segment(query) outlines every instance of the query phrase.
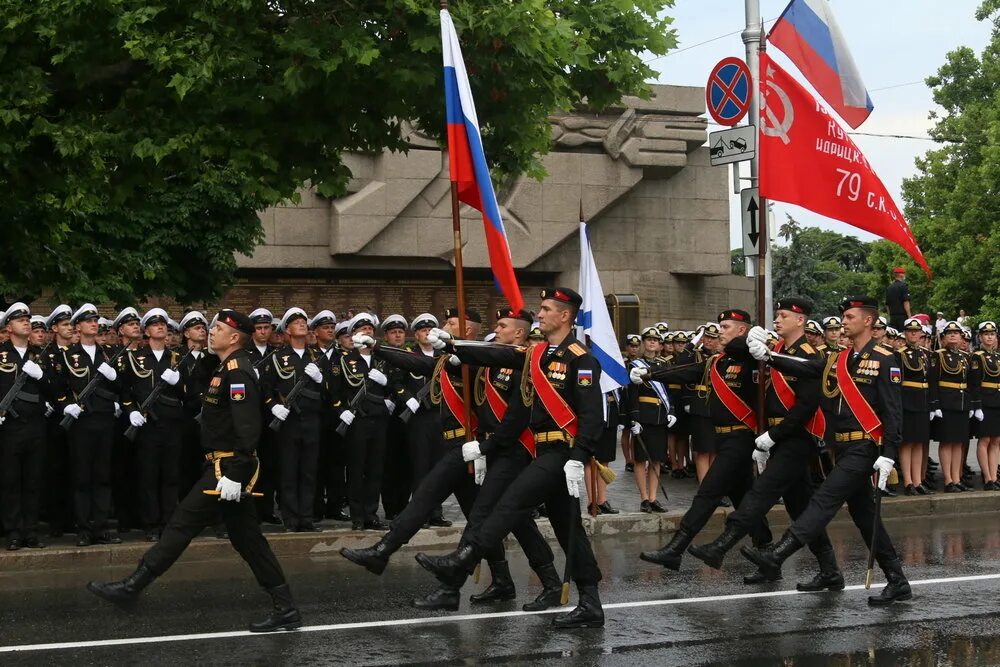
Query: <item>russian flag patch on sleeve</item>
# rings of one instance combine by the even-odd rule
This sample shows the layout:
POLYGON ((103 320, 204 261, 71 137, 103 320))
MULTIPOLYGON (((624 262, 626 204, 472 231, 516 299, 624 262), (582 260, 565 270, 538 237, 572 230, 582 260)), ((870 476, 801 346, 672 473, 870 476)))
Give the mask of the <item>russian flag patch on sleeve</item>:
POLYGON ((241 401, 245 399, 246 395, 246 391, 245 384, 230 384, 230 400, 235 401, 241 401))
POLYGON ((578 382, 579 386, 588 386, 592 384, 593 376, 593 371, 590 369, 580 369, 577 374, 578 382))
POLYGON ((892 383, 901 383, 901 368, 890 367, 890 379, 892 383))

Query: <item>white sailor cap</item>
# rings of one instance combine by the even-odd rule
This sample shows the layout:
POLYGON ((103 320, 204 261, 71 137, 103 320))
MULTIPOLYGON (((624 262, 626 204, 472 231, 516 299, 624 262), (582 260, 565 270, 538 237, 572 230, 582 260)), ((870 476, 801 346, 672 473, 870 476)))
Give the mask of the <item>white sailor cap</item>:
POLYGON ((918 318, 914 317, 911 317, 905 320, 903 330, 906 331, 924 331, 924 326, 918 318))
POLYGON ((27 305, 21 302, 14 302, 0 317, 0 327, 6 326, 12 320, 22 317, 31 317, 30 310, 27 305))
POLYGON ((302 308, 296 307, 291 307, 285 312, 280 321, 279 327, 282 331, 286 330, 289 323, 294 320, 300 317, 308 323, 309 319, 306 313, 302 308))
POLYGON ((137 311, 134 307, 129 306, 121 310, 112 322, 112 326, 116 331, 125 323, 131 321, 140 321, 140 317, 137 311))
POLYGON ((832 329, 838 329, 842 328, 842 322, 840 318, 835 316, 830 316, 822 319, 823 330, 832 329))
POLYGON ((308 324, 310 329, 314 329, 320 326, 337 323, 337 319, 334 313, 330 310, 324 309, 315 314, 308 324))
POLYGON ((884 316, 878 316, 874 326, 875 329, 886 329, 888 326, 888 319, 884 316))
POLYGON ((143 329, 150 325, 160 323, 169 324, 170 319, 168 314, 163 308, 155 307, 147 311, 142 317, 140 321, 140 327, 143 329))
POLYGON ((344 320, 339 322, 338 322, 335 328, 335 335, 339 337, 339 336, 344 335, 349 333, 350 320, 344 320))
POLYGON ((930 325, 922 325, 922 330, 925 336, 932 336, 932 329, 930 325))
POLYGON ((350 321, 349 328, 350 332, 353 333, 362 326, 368 325, 374 328, 378 326, 378 319, 375 315, 365 312, 360 312, 353 317, 350 321))
POLYGON ((46 329, 50 329, 59 322, 71 319, 73 310, 67 304, 59 304, 45 320, 46 329))
POLYGON ((46 322, 46 318, 40 315, 32 315, 31 318, 31 328, 34 329, 38 328, 43 329, 47 329, 46 322))
POLYGON ((75 325, 81 321, 92 319, 99 319, 99 314, 97 308, 93 304, 85 303, 76 310, 70 319, 71 323, 75 325))
POLYGON ((99 317, 98 323, 99 327, 99 331, 105 332, 110 330, 113 323, 110 319, 103 317, 99 317))
POLYGON ((435 327, 439 327, 439 321, 433 314, 425 312, 415 317, 411 325, 411 330, 416 331, 422 328, 435 327))
POLYGON ((168 317, 166 323, 169 330, 175 333, 180 333, 181 329, 179 323, 171 318, 168 317))
POLYGON ((399 314, 390 314, 386 319, 381 322, 380 327, 383 332, 386 332, 393 329, 401 329, 405 332, 408 328, 408 324, 405 318, 399 314))
POLYGON ((274 318, 271 312, 265 308, 257 308, 249 314, 249 318, 254 325, 259 324, 273 324, 274 318))
POLYGON ((191 326, 195 326, 199 324, 207 326, 207 319, 204 314, 199 311, 190 311, 184 315, 180 322, 180 328, 182 332, 191 326))

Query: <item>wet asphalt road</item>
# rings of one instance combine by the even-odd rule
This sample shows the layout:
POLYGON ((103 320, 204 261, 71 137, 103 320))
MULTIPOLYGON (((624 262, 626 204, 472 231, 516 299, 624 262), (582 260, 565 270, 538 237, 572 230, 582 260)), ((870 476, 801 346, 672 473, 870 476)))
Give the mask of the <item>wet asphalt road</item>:
MULTIPOLYGON (((1000 665, 1000 577, 935 583, 941 578, 1000 576, 1000 522, 995 514, 891 520, 888 525, 914 587, 914 601, 875 611, 867 607, 865 590, 817 594, 789 594, 796 580, 811 575, 814 564, 808 551, 798 553, 786 564, 784 581, 759 587, 745 587, 740 580, 752 567, 733 551, 723 571, 713 571, 689 556, 678 574, 636 560, 638 551, 658 546, 663 536, 597 540, 594 546, 606 578, 600 588, 608 620, 604 630, 552 631, 549 616, 520 614, 520 605, 541 590, 516 546, 508 551, 519 593, 517 601, 489 607, 463 605, 458 614, 418 612, 408 604, 412 596, 430 590, 432 581, 407 552, 397 553, 385 574, 378 578, 338 557, 286 559, 283 564, 301 608, 306 631, 247 637, 242 631, 266 612, 267 598, 256 587, 247 567, 235 557, 218 563, 181 563, 149 589, 134 614, 127 614, 94 598, 82 587, 87 580, 116 578, 129 573, 124 567, 34 574, 0 572, 0 665, 55 664, 188 664, 295 665, 511 662, 519 664, 790 665, 1000 665), (11 646, 158 637, 144 643, 6 652, 11 646), (191 638, 183 635, 229 632, 237 636, 191 638)), ((866 552, 853 525, 835 525, 832 537, 849 586, 863 584, 866 552)), ((469 582, 463 591, 465 597, 486 585, 469 582)))

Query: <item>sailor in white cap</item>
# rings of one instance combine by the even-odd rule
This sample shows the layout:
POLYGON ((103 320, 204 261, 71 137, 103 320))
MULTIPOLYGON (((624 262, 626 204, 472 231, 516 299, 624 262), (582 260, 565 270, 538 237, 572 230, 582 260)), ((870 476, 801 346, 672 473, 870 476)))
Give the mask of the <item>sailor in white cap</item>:
POLYGON ((107 350, 96 343, 99 317, 98 308, 87 302, 73 313, 70 322, 77 327, 80 340, 61 353, 61 376, 63 392, 57 399, 57 412, 76 420, 69 430, 69 449, 71 454, 74 495, 74 508, 77 526, 77 546, 120 543, 121 539, 108 531, 111 506, 111 457, 116 425, 115 414, 118 406, 120 358, 114 363, 107 350), (99 382, 82 406, 76 398, 95 377, 99 382))
POLYGON ((32 315, 30 319, 31 331, 29 338, 30 344, 42 348, 47 344, 47 336, 46 317, 39 315, 32 315))
POLYGON ((336 334, 335 333, 337 319, 332 311, 323 309, 318 312, 309 320, 309 328, 314 333, 316 345, 326 354, 329 355, 334 351, 336 334))
MULTIPOLYGON (((411 488, 411 459, 407 438, 410 428, 399 416, 405 409, 399 392, 408 379, 408 373, 394 366, 390 366, 387 372, 391 386, 398 387, 388 406, 392 415, 387 427, 385 466, 382 483, 381 498, 386 520, 391 521, 405 508, 409 501, 411 488)), ((379 326, 385 344, 392 347, 404 348, 409 324, 401 314, 391 314, 382 321, 379 326)))
POLYGON ((340 350, 345 352, 353 349, 352 335, 350 329, 351 319, 347 319, 345 320, 341 320, 335 327, 335 333, 337 340, 337 344, 340 350))
POLYGON ((254 326, 254 333, 250 344, 247 349, 251 363, 256 365, 262 359, 270 355, 273 350, 270 341, 274 328, 274 318, 271 312, 265 308, 258 308, 250 313, 249 318, 254 326))
POLYGON ((117 351, 119 345, 123 345, 132 350, 137 349, 141 343, 142 339, 139 314, 134 307, 129 306, 121 310, 112 322, 112 330, 118 339, 112 342, 116 343, 113 350, 117 351))

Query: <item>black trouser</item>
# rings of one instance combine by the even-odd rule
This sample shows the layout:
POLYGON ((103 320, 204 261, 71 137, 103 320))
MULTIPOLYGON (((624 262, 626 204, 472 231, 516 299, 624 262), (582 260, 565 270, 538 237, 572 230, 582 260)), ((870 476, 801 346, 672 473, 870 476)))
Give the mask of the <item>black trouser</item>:
MULTIPOLYGON (((866 544, 870 547, 875 513, 874 488, 872 484, 873 464, 880 454, 879 448, 869 440, 836 445, 836 464, 813 495, 807 507, 793 523, 789 530, 802 543, 809 544, 817 539, 846 501, 850 516, 861 533, 866 544)), ((890 538, 880 518, 877 527, 878 534, 876 556, 880 564, 888 560, 895 560, 897 556, 890 538)))
POLYGON ((282 425, 278 435, 278 445, 281 475, 281 483, 280 504, 284 526, 293 529, 312 523, 314 506, 316 483, 316 475, 319 453, 320 419, 318 414, 304 413, 299 415, 291 414, 282 425))
POLYGON ((269 411, 264 414, 262 431, 256 450, 260 465, 260 476, 256 488, 263 496, 255 499, 258 516, 274 516, 277 490, 280 482, 280 459, 278 455, 278 434, 267 427, 273 419, 273 415, 269 411))
POLYGON ((324 412, 320 418, 318 454, 316 464, 316 479, 313 506, 313 516, 318 521, 323 519, 326 513, 327 493, 331 485, 331 474, 329 428, 328 412, 324 412))
POLYGON ((348 466, 348 478, 347 482, 351 519, 355 521, 376 521, 384 462, 386 427, 386 417, 357 416, 344 437, 347 452, 348 466))
MULTIPOLYGON (((468 541, 477 528, 489 517, 507 489, 532 462, 532 457, 522 445, 516 444, 487 458, 487 473, 483 484, 479 489, 471 510, 467 515, 468 522, 462 537, 462 541, 468 541)), ((551 564, 554 559, 553 553, 548 543, 541 534, 530 512, 526 518, 511 531, 527 557, 530 566, 536 570, 541 566, 551 564)))
POLYGON ((72 469, 69 448, 69 435, 59 424, 64 415, 57 411, 54 415, 46 419, 46 433, 44 473, 47 483, 47 490, 43 501, 44 515, 50 526, 51 532, 61 532, 72 528, 74 521, 72 469))
MULTIPOLYGON (((752 473, 752 456, 755 446, 754 442, 755 436, 751 430, 739 430, 723 434, 716 433, 717 457, 702 480, 690 507, 681 520, 680 528, 692 536, 697 534, 706 524, 725 496, 731 499, 735 507, 739 508, 745 495, 749 490, 753 482, 752 473)), ((749 531, 755 545, 762 545, 771 541, 771 534, 765 518, 761 517, 749 531)))
POLYGON ((326 515, 331 518, 340 512, 341 508, 347 501, 347 453, 345 439, 335 432, 335 428, 330 428, 324 441, 329 455, 328 481, 326 492, 326 515))
POLYGON ((187 413, 182 421, 181 458, 178 487, 178 500, 186 496, 190 490, 200 477, 202 465, 204 461, 200 435, 200 424, 194 419, 194 415, 187 413))
MULTIPOLYGON (((410 481, 410 488, 415 492, 424 478, 441 458, 446 450, 442 432, 442 422, 439 412, 422 408, 410 419, 407 425, 407 436, 406 440, 410 455, 412 477, 410 481)), ((442 509, 439 503, 433 510, 430 518, 437 519, 442 518, 442 509)))
POLYGON ((404 424, 398 417, 390 417, 388 421, 384 467, 381 493, 382 503, 387 519, 393 518, 401 512, 406 505, 411 495, 411 465, 407 436, 409 424, 404 424))
MULTIPOLYGON (((221 512, 232 545, 250 567, 260 585, 265 588, 272 588, 286 583, 283 572, 267 541, 261 532, 254 504, 246 499, 240 502, 222 501, 216 496, 207 496, 201 491, 216 489, 217 479, 213 463, 204 467, 202 475, 185 498, 179 504, 166 526, 160 540, 143 556, 143 560, 152 572, 158 575, 164 574, 182 554, 192 539, 206 527, 215 524, 221 512)), ((221 470, 224 476, 228 459, 222 459, 221 470)))
POLYGON ((177 506, 181 450, 182 422, 176 419, 172 420, 161 419, 148 422, 138 430, 135 442, 135 448, 137 453, 140 509, 141 522, 146 530, 155 530, 164 525, 177 506))
POLYGON ((34 417, 16 418, 8 416, 0 433, 0 444, 2 448, 2 504, 3 528, 9 538, 23 538, 36 537, 39 514, 40 488, 44 465, 46 420, 39 415, 34 417))
POLYGON ((596 585, 602 577, 590 543, 582 524, 579 499, 568 496, 564 470, 570 451, 566 443, 539 443, 537 456, 506 489, 492 511, 478 527, 473 529, 468 541, 480 550, 495 548, 511 532, 523 524, 539 504, 545 503, 550 523, 563 550, 567 553, 573 549, 572 578, 579 585, 596 585), (573 543, 569 541, 572 523, 573 543))
POLYGON ((114 419, 111 461, 110 483, 114 517, 117 521, 119 531, 125 531, 141 523, 141 493, 137 484, 139 466, 136 446, 124 437, 124 432, 129 425, 128 419, 120 415, 114 419))
MULTIPOLYGON (((761 521, 780 498, 784 498, 785 507, 792 520, 797 519, 807 507, 814 490, 811 480, 811 465, 817 454, 817 445, 807 434, 781 439, 770 450, 771 455, 763 473, 756 478, 751 489, 744 496, 737 510, 727 517, 727 526, 746 535, 761 521)), ((823 553, 833 548, 826 531, 822 530, 819 535, 809 546, 814 553, 823 553)))
POLYGON ((92 413, 84 412, 71 428, 69 439, 73 473, 74 503, 77 527, 80 532, 106 530, 110 514, 111 498, 111 458, 116 420, 112 413, 92 413))
MULTIPOLYGON (((445 454, 423 479, 405 508, 394 520, 385 540, 392 548, 397 548, 407 543, 431 517, 432 513, 449 495, 454 494, 464 515, 469 519, 479 488, 475 483, 474 478, 468 471, 468 464, 462 459, 461 448, 464 438, 449 440, 445 454)), ((487 557, 491 560, 501 560, 505 557, 502 542, 492 546, 487 557)))

